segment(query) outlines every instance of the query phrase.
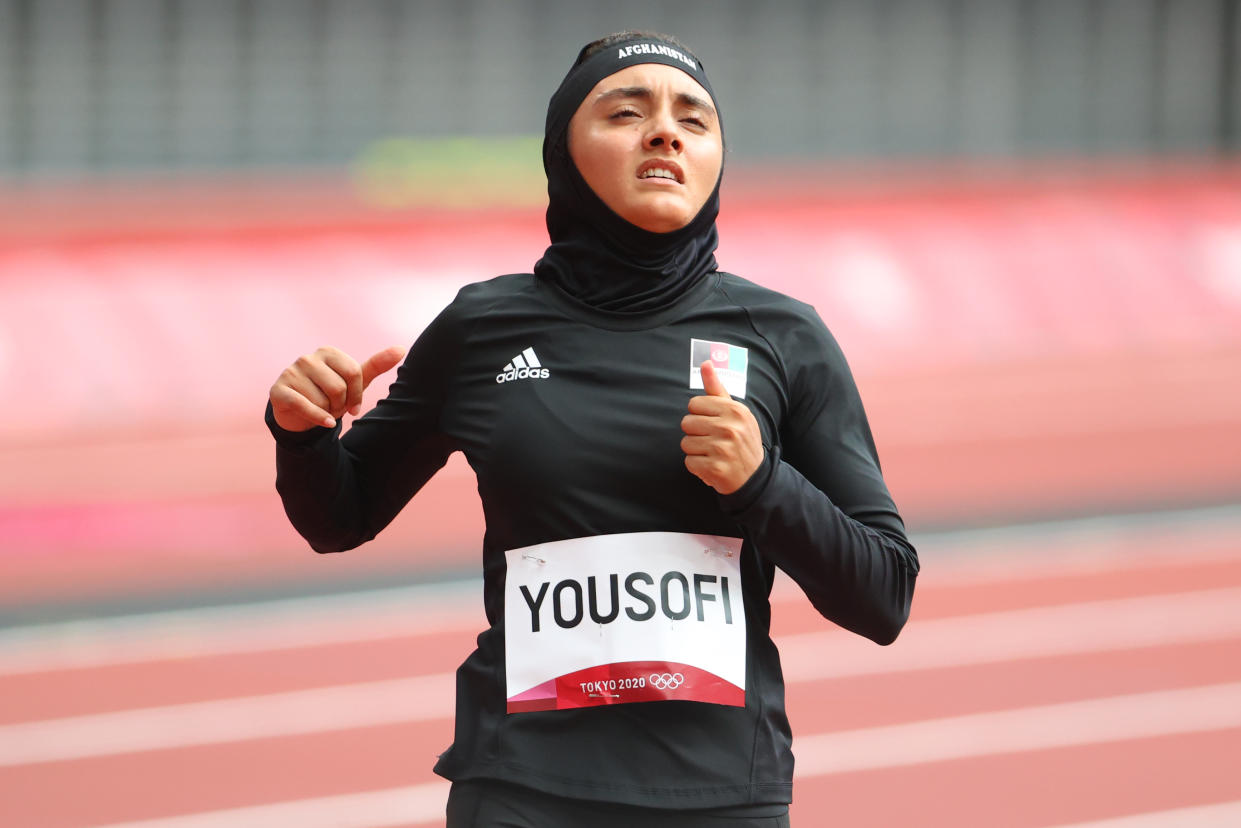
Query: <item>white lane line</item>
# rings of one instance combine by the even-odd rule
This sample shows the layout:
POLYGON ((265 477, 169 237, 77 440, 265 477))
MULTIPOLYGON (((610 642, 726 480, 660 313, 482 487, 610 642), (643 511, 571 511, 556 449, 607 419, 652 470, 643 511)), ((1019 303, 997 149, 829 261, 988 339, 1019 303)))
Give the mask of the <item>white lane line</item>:
POLYGON ((1080 575, 1161 567, 1189 566, 1241 560, 1241 506, 1231 505, 1165 512, 1119 515, 1099 515, 1054 521, 935 532, 913 537, 925 566, 921 582, 959 586, 983 583, 1020 581, 1031 578, 1080 575))
POLYGON ((1241 727, 1241 681, 1184 689, 1127 695, 920 721, 795 738, 796 777, 813 776, 914 765, 958 759, 1086 745, 1241 727))
MULTIPOLYGON (((1046 656, 1129 649, 1142 646, 1241 638, 1241 588, 1236 588, 957 617, 914 624, 893 647, 883 648, 844 631, 804 634, 778 639, 789 683, 1010 661, 1046 656)), ((453 715, 454 675, 442 673, 409 678, 0 725, 0 767, 285 735, 332 732, 358 727, 449 718, 453 715)))
MULTIPOLYGON (((414 587, 322 597, 287 599, 240 607, 214 607, 6 629, 0 629, 0 677, 58 670, 78 669, 235 654, 288 650, 445 633, 474 634, 485 628, 478 583, 456 583, 438 587, 414 587)), ((787 577, 780 577, 773 592, 773 604, 804 602, 803 594, 787 577)), ((924 622, 918 621, 916 615, 903 635, 902 643, 921 628, 955 620, 970 624, 971 615, 924 622)), ((832 629, 798 636, 817 647, 821 639, 845 634, 832 629)))
POLYGON ((335 686, 297 691, 12 724, 0 727, 0 767, 313 733, 324 733, 381 725, 448 719, 454 711, 455 676, 445 673, 410 678, 335 686))
MULTIPOLYGON (((881 769, 942 761, 1241 727, 1241 682, 1179 690, 1138 694, 948 718, 802 737, 795 740, 796 778, 803 779, 852 771, 881 769)), ((447 783, 430 783, 424 785, 108 825, 99 828, 231 828, 236 825, 260 828, 295 825, 301 828, 378 828, 400 824, 430 822, 442 815, 447 793, 447 783)), ((1200 820, 1227 817, 1237 810, 1236 802, 1221 806, 1177 812, 1201 821, 1190 822, 1151 821, 1090 823, 1090 828, 1141 828, 1179 824, 1198 826, 1233 824, 1200 820)))
POLYGON ((434 782, 414 786, 285 802, 145 820, 110 824, 100 828, 238 828, 287 828, 292 825, 301 828, 373 828, 442 821, 449 788, 448 782, 434 782))
MULTIPOLYGON (((163 611, 117 617, 21 626, 0 630, 0 677, 37 672, 310 647, 440 633, 476 633, 485 628, 479 578, 454 582, 285 599, 238 605, 163 611)), ((914 538, 928 564, 921 579, 922 586, 1013 582, 1056 575, 1087 574, 1122 566, 1128 569, 1229 560, 1241 557, 1234 545, 1191 556, 1133 555, 1134 540, 1183 551, 1189 540, 1205 532, 1208 538, 1234 537, 1241 526, 1241 507, 1231 506, 1136 515, 1101 516, 1043 523, 926 534, 914 538)), ((806 601, 799 588, 781 573, 772 592, 773 603, 800 603, 806 601)))
MULTIPOLYGON (((259 652, 278 651, 447 633, 474 635, 487 627, 482 608, 481 583, 458 582, 434 587, 414 587, 317 597, 285 599, 250 605, 201 608, 0 629, 0 677, 54 671, 259 652)), ((773 603, 806 601, 801 592, 792 587, 773 595, 773 603)))
POLYGON ((0 629, 0 676, 220 655, 272 651, 442 633, 476 633, 487 627, 482 609, 481 582, 456 582, 442 585, 406 587, 322 596, 282 599, 240 606, 219 606, 0 629))
POLYGON ((1207 805, 1193 806, 1086 822, 1060 825, 1054 828, 1233 828, 1241 824, 1241 800, 1207 805))
POLYGON ((808 681, 828 678, 974 665, 1043 657, 1241 638, 1241 587, 1143 597, 1116 599, 919 621, 914 617, 893 646, 883 648, 837 628, 782 637, 777 641, 787 681, 808 681))

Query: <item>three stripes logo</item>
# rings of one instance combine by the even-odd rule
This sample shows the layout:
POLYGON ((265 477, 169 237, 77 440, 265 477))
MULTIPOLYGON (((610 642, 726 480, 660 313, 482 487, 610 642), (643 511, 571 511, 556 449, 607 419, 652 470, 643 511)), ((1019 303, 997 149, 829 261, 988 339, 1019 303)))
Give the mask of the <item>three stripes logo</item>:
POLYGON ((547 379, 550 375, 549 369, 542 367, 532 347, 528 347, 510 361, 496 377, 496 382, 501 383, 521 379, 547 379))

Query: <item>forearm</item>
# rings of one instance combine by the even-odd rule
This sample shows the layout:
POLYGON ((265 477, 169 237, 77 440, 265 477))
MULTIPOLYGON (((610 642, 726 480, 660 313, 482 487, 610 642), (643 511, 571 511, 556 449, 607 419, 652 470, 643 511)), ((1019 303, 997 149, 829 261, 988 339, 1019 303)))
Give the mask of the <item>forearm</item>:
POLYGON ((724 508, 735 518, 760 554, 786 572, 801 587, 817 610, 832 622, 881 644, 892 643, 908 618, 918 567, 916 553, 899 529, 899 517, 885 504, 876 505, 871 513, 853 506, 854 518, 839 508, 794 467, 780 459, 778 449, 771 451, 754 477, 736 493, 721 498, 724 508))
POLYGON ((363 527, 357 480, 351 461, 339 441, 340 425, 333 429, 317 428, 298 433, 284 431, 275 423, 270 405, 264 418, 276 441, 276 486, 291 524, 316 552, 336 552, 353 548, 370 539, 363 527))

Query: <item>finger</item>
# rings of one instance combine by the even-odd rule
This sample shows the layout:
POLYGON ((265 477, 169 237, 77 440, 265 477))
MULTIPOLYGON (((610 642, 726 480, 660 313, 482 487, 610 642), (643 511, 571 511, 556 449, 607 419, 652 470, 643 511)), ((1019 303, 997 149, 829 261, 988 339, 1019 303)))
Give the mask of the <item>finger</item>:
POLYGON ((272 388, 270 395, 274 416, 279 426, 287 431, 304 431, 312 427, 319 426, 334 428, 336 424, 335 418, 328 412, 308 399, 302 394, 286 385, 278 384, 272 388))
POLYGON ((686 455, 697 456, 705 456, 713 453, 715 441, 711 438, 706 436, 687 436, 681 439, 680 446, 682 450, 686 455))
POLYGON ((347 409, 346 403, 349 391, 348 381, 352 360, 345 354, 328 349, 321 349, 299 358, 292 368, 294 373, 301 376, 302 381, 288 383, 292 387, 336 417, 343 415, 347 409), (319 394, 323 396, 323 400, 316 399, 319 394))
POLYGON ((718 422, 718 417, 709 414, 693 413, 683 416, 681 423, 681 429, 686 435, 697 436, 711 436, 718 435, 722 432, 718 422))
MULTIPOLYGON (((286 385, 294 392, 301 395, 313 405, 334 417, 344 412, 333 411, 333 404, 328 394, 318 385, 308 377, 296 377, 286 385)), ((340 382, 337 376, 335 381, 340 382)))
POLYGON ((360 408, 364 388, 362 370, 355 360, 348 354, 335 348, 323 348, 318 353, 326 367, 339 378, 339 382, 330 377, 323 378, 329 387, 322 386, 331 399, 333 409, 343 415, 346 411, 356 414, 360 408))
POLYGON ((404 350, 396 346, 392 346, 377 353, 366 360, 361 366, 363 390, 369 386, 376 377, 390 370, 401 362, 404 356, 404 350))
POLYGON ((709 417, 717 417, 726 415, 735 402, 731 397, 725 397, 706 395, 700 395, 689 399, 687 408, 691 414, 709 417))
POLYGON ((315 354, 302 356, 281 374, 273 388, 273 392, 280 387, 285 387, 294 393, 302 396, 312 404, 332 415, 332 404, 329 394, 320 386, 320 382, 329 385, 335 383, 339 388, 344 389, 343 381, 319 361, 315 354))
POLYGON ((702 362, 701 371, 704 389, 708 395, 728 398, 732 398, 717 373, 714 364, 709 360, 702 362))

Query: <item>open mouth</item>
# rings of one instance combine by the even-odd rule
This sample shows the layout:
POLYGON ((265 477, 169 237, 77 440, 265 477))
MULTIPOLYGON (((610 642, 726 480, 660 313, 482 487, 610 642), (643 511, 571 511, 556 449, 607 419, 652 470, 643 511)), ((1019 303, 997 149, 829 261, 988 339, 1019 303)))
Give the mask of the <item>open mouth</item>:
POLYGON ((680 184, 684 184, 684 175, 680 167, 674 162, 663 160, 652 160, 645 163, 638 168, 637 177, 641 180, 655 179, 668 180, 680 184))

